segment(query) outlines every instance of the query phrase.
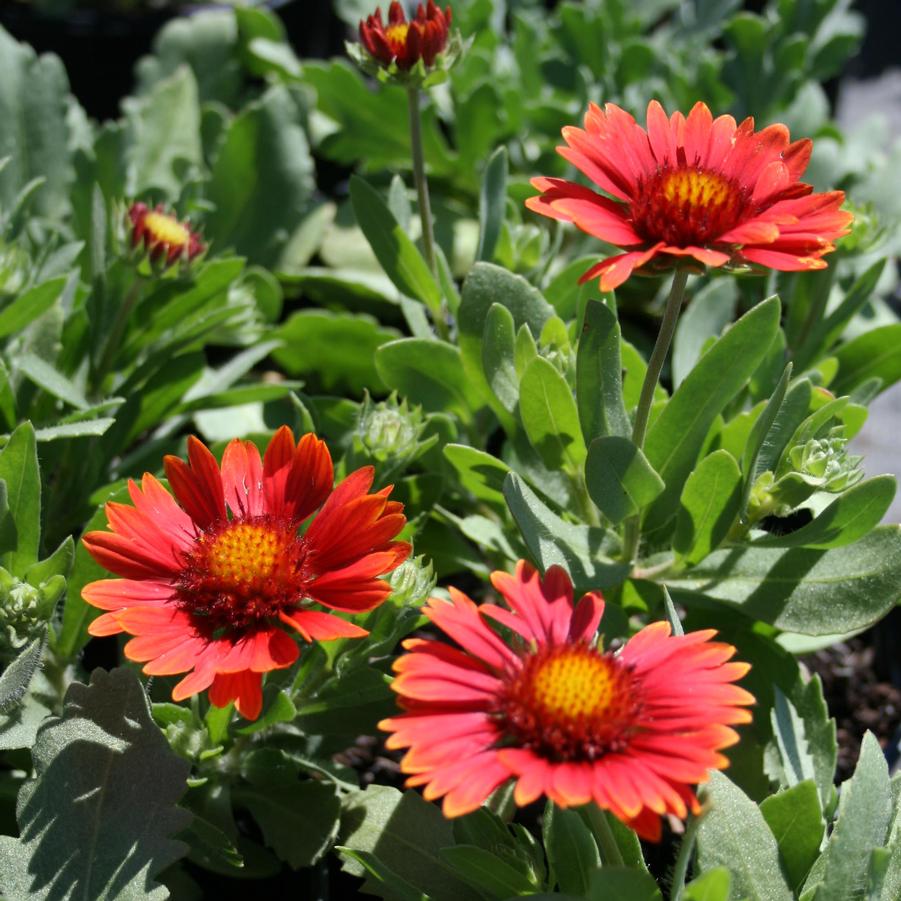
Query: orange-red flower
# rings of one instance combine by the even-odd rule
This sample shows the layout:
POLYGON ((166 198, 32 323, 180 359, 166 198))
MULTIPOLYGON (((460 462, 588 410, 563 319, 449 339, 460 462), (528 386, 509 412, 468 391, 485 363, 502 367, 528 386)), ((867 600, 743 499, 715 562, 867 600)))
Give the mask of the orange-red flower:
POLYGON ((122 578, 96 581, 82 589, 85 601, 106 611, 90 627, 91 635, 131 634, 124 652, 129 659, 145 663, 144 672, 155 676, 188 673, 172 690, 177 702, 208 688, 211 703, 221 707, 234 700, 241 715, 253 720, 260 714, 262 673, 291 666, 299 655, 295 632, 306 641, 364 636, 366 630, 315 608, 314 604, 349 613, 367 612, 385 601, 392 589, 381 577, 398 566, 410 553, 410 545, 393 540, 405 523, 402 504, 388 500, 390 487, 372 494, 373 468, 360 468, 333 489, 333 465, 326 445, 310 433, 295 444, 291 430, 284 426, 275 433, 262 459, 254 443, 234 439, 226 448, 220 466, 208 448, 194 437, 188 439, 188 462, 170 455, 163 462, 174 497, 151 474, 145 473, 141 486, 128 483, 133 506, 112 502, 105 505, 110 530, 85 534, 84 545, 98 563, 122 578), (304 532, 297 531, 312 516, 304 532))
POLYGON ((698 102, 687 117, 676 111, 669 119, 657 100, 649 103, 646 130, 614 103, 602 109, 592 103, 584 119, 585 128, 563 128, 565 144, 557 151, 598 186, 604 195, 563 179, 539 177, 531 183, 543 193, 526 201, 529 208, 540 214, 568 222, 599 239, 627 250, 592 267, 580 278, 583 282, 600 275, 601 291, 614 290, 636 270, 666 269, 691 259, 706 266, 751 265, 786 271, 826 268, 821 256, 835 249, 832 241, 846 234, 853 215, 840 209, 845 196, 841 190, 813 195, 811 186, 798 181, 810 158, 813 143, 808 139, 791 142, 787 127, 777 123, 755 133, 752 117, 738 125, 730 115, 713 118, 706 104, 698 102))
POLYGON ((426 799, 444 797, 443 810, 449 818, 473 811, 504 781, 515 778, 514 801, 523 806, 544 795, 562 807, 594 802, 629 824, 643 837, 656 841, 661 833, 660 815, 670 813, 682 818, 699 806, 690 786, 706 780, 710 769, 726 767, 728 761, 719 751, 738 740, 731 725, 750 721, 751 695, 733 683, 750 669, 745 663, 730 662, 735 648, 712 640, 712 630, 671 637, 669 624, 659 621, 642 629, 616 654, 600 651, 593 640, 605 605, 599 592, 587 593, 574 607, 572 585, 564 570, 551 566, 543 580, 530 564, 520 560, 514 575, 495 571, 491 580, 511 609, 489 604, 477 605, 453 588, 450 603, 433 598, 424 611, 431 621, 461 646, 461 650, 435 640, 411 639, 404 643, 409 652, 396 661, 394 687, 405 713, 382 722, 391 748, 409 748, 401 764, 410 785, 423 785, 426 799))
POLYGON ((401 71, 410 70, 421 58, 426 67, 431 66, 437 57, 447 46, 452 14, 450 6, 443 11, 431 0, 424 6, 420 2, 414 17, 408 21, 401 4, 395 0, 389 6, 388 25, 383 24, 381 9, 377 8, 374 14, 359 22, 359 33, 362 44, 374 59, 386 66, 394 62, 401 71))
POLYGON ((153 262, 163 261, 166 266, 170 265, 181 259, 189 262, 205 250, 205 246, 199 234, 194 232, 187 221, 182 222, 167 212, 161 204, 151 210, 145 203, 137 202, 131 205, 128 212, 128 218, 131 224, 131 242, 134 249, 143 246, 153 262))

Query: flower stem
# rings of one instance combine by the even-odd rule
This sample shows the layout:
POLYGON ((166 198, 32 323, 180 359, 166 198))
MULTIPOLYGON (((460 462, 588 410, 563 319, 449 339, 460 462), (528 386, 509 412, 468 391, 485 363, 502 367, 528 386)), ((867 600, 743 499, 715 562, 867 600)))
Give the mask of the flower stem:
MULTIPOLYGON (((435 243, 428 185, 425 168, 420 109, 420 92, 418 87, 412 85, 408 90, 410 131, 414 181, 416 186, 422 234, 423 255, 435 281, 440 284, 435 253, 435 243)), ((436 327, 444 337, 448 333, 443 310, 433 311, 436 327)))
POLYGON ((697 832, 704 812, 697 816, 689 815, 675 864, 671 886, 670 897, 671 901, 679 901, 685 886, 689 863, 694 846, 697 832))
POLYGON ((142 280, 139 275, 130 288, 124 300, 119 306, 105 344, 103 353, 94 373, 93 383, 96 391, 101 391, 103 381, 113 363, 126 327, 129 318, 140 296, 142 280))
POLYGON ((604 811, 595 804, 590 803, 580 808, 582 815, 594 836, 601 854, 604 865, 621 867, 625 865, 622 855, 604 811))
MULTIPOLYGON (((656 387, 673 338, 680 310, 683 302, 688 276, 688 271, 676 268, 655 345, 648 363, 633 426, 632 441, 639 448, 643 447, 647 431, 650 414, 656 387)), ((633 561, 638 547, 640 536, 640 517, 636 516, 629 519, 626 524, 623 542, 623 561, 629 563, 633 561)))

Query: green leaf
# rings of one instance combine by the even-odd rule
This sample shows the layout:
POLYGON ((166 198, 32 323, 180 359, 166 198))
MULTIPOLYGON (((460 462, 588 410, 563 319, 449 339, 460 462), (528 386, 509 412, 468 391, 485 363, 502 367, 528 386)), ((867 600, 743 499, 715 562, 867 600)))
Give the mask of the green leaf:
POLYGON ((459 328, 459 344, 462 362, 474 395, 488 402, 492 395, 483 370, 482 344, 486 322, 491 306, 497 303, 507 308, 513 316, 517 334, 525 324, 532 335, 539 335, 545 323, 555 312, 536 289, 523 278, 491 263, 479 262, 471 269, 464 283, 458 318, 459 328))
POLYGON ((219 248, 230 247, 254 263, 268 267, 278 267, 285 246, 302 224, 309 207, 315 186, 313 164, 302 123, 302 114, 286 87, 275 86, 266 91, 260 99, 247 106, 229 125, 220 150, 213 164, 207 197, 216 207, 203 226, 207 238, 219 248))
POLYGON ((631 433, 623 398, 620 325, 615 314, 604 302, 589 301, 586 305, 581 334, 579 338, 576 362, 576 398, 582 432, 588 442, 599 437, 611 435, 626 437, 631 433))
POLYGON ((825 829, 825 825, 816 785, 812 780, 806 780, 767 798, 760 805, 761 812, 776 839, 784 870, 792 888, 797 891, 818 856, 825 829))
POLYGON ((717 416, 744 386, 763 360, 779 326, 780 306, 778 298, 772 297, 756 306, 735 323, 704 355, 679 387, 650 428, 645 447, 647 458, 666 484, 666 489, 648 510, 644 527, 649 531, 662 526, 675 514, 681 489, 694 466, 710 428, 717 416))
POLYGON ((698 829, 697 844, 698 864, 701 871, 717 867, 725 867, 732 875, 732 897, 746 898, 750 901, 792 901, 793 895, 782 873, 777 843, 758 807, 735 785, 725 775, 712 771, 710 781, 702 791, 710 808, 703 818, 698 829))
MULTIPOLYGON (((437 806, 426 802, 414 791, 402 793, 392 787, 373 785, 363 791, 351 794, 344 799, 339 845, 352 851, 370 853, 408 884, 431 897, 453 899, 457 901, 476 901, 480 896, 461 880, 453 867, 441 857, 440 850, 454 845, 451 823, 443 817, 437 806)), ((343 869, 358 877, 365 874, 363 867, 345 856, 343 869)))
POLYGON ((58 277, 42 283, 30 289, 22 294, 0 312, 0 337, 5 337, 21 331, 29 324, 38 318, 51 308, 61 295, 67 281, 66 277, 58 277))
POLYGON ((742 475, 734 458, 728 451, 718 450, 703 459, 689 476, 682 491, 672 548, 690 565, 695 565, 704 559, 724 541, 732 525, 741 511, 742 503, 742 475))
MULTIPOLYGON (((62 625, 54 642, 55 651, 65 659, 71 659, 89 640, 87 629, 91 622, 102 612, 86 603, 80 594, 86 584, 99 579, 108 578, 110 574, 94 560, 85 548, 83 543, 79 541, 75 549, 74 562, 67 584, 67 594, 64 608, 62 625)), ((100 505, 85 526, 83 534, 95 530, 103 530, 108 526, 104 505, 100 505)), ((108 500, 123 502, 129 499, 127 488, 123 486, 109 496, 108 500)))
POLYGON ((74 682, 67 691, 63 716, 49 721, 40 729, 32 754, 37 776, 20 791, 17 816, 23 838, 0 837, 0 884, 9 901, 62 898, 163 899, 168 894, 155 880, 158 873, 188 849, 171 838, 190 818, 175 806, 185 790, 189 765, 174 754, 152 719, 147 697, 133 670, 120 669, 108 673, 97 668, 88 687, 74 682))
POLYGON ((326 391, 343 390, 359 393, 365 388, 375 390, 380 387, 380 381, 373 359, 376 349, 398 336, 394 329, 386 329, 370 316, 334 313, 327 310, 312 309, 295 312, 273 334, 283 345, 273 351, 273 358, 290 375, 315 376, 326 391))
MULTIPOLYGON (((515 323, 512 315, 506 307, 496 303, 491 306, 485 321, 485 327, 482 344, 482 364, 485 377, 492 393, 507 412, 513 415, 517 408, 520 396, 520 387, 515 365, 515 323)), ((510 417, 508 431, 514 431, 515 425, 510 417)))
POLYGON ((883 475, 864 481, 842 493, 826 507, 810 522, 801 528, 783 535, 774 535, 754 542, 757 546, 776 547, 806 547, 823 549, 843 546, 861 539, 880 523, 891 505, 896 493, 896 481, 893 476, 883 475))
POLYGON ((840 794, 837 818, 825 850, 814 865, 804 886, 804 894, 815 888, 817 901, 847 901, 860 896, 866 885, 869 861, 872 850, 884 846, 892 812, 891 805, 892 795, 885 756, 873 734, 868 731, 864 737, 857 766, 851 778, 843 784, 840 794))
POLYGON ((115 423, 116 419, 108 417, 103 417, 70 423, 66 423, 54 426, 43 427, 36 430, 35 435, 38 442, 46 442, 83 437, 97 437, 105 434, 115 423))
POLYGON ((180 196, 184 180, 179 173, 180 167, 187 163, 200 168, 203 162, 200 135, 200 112, 195 79, 190 69, 182 66, 168 78, 158 83, 151 93, 141 98, 127 98, 123 104, 127 120, 126 174, 125 196, 138 196, 155 189, 163 191, 169 199, 174 200, 180 196))
POLYGON ((587 893, 592 873, 601 866, 601 860, 594 837, 583 821, 582 816, 575 810, 560 808, 549 801, 546 806, 542 823, 542 837, 553 879, 561 892, 581 896, 587 893))
POLYGON ((473 493, 478 499, 494 503, 504 504, 503 487, 505 477, 510 471, 509 467, 502 461, 483 451, 461 444, 447 444, 443 450, 444 455, 457 471, 462 486, 473 493))
POLYGON ((315 699, 298 706, 297 724, 307 734, 353 735, 371 734, 380 719, 393 713, 395 708, 394 696, 389 687, 387 677, 372 666, 358 666, 340 678, 333 677, 317 694, 315 699))
POLYGON ((90 405, 82 390, 50 364, 30 351, 16 355, 15 367, 35 384, 55 397, 76 408, 82 410, 87 409, 90 405))
MULTIPOLYGON (((753 468, 745 469, 749 488, 762 472, 769 470, 774 472, 785 449, 801 424, 809 414, 812 401, 812 384, 807 378, 799 380, 789 388, 761 442, 755 458, 753 468)), ((768 417, 769 411, 768 407, 765 412, 768 417)))
POLYGON ((503 900, 512 896, 527 895, 537 887, 524 872, 486 849, 471 845, 460 844, 450 847, 442 848, 439 852, 439 856, 450 864, 460 878, 487 898, 503 900))
POLYGON ((589 890, 586 896, 587 901, 609 901, 614 898, 618 901, 662 901, 662 894, 654 878, 646 872, 629 868, 621 867, 604 866, 592 875, 589 890))
POLYGON ((611 435, 594 439, 589 446, 585 470, 586 485, 591 499, 604 515, 614 523, 618 523, 630 516, 636 515, 653 501, 664 489, 663 481, 650 465, 641 450, 627 438, 611 435))
POLYGON ((667 580, 671 591, 676 588, 685 603, 691 603, 691 591, 738 606, 745 614, 785 630, 811 635, 830 634, 861 629, 878 621, 897 601, 901 583, 901 533, 898 526, 880 526, 855 543, 830 549, 749 547, 716 551, 690 572, 667 580))
POLYGON ((52 708, 57 704, 57 689, 51 685, 42 671, 37 669, 26 692, 18 705, 6 715, 0 715, 0 750, 30 749, 34 744, 37 733, 42 724, 52 713, 52 708))
POLYGON ((6 667, 0 677, 0 714, 9 714, 23 699, 42 660, 47 638, 47 632, 46 627, 40 636, 36 637, 26 646, 19 653, 6 667))
POLYGON ((0 520, 0 565, 14 575, 22 575, 28 567, 37 562, 40 539, 41 507, 41 484, 34 430, 30 422, 25 422, 14 431, 0 455, 0 478, 6 483, 8 508, 0 520))
POLYGON ((844 298, 828 315, 818 318, 812 325, 808 334, 794 355, 799 370, 807 368, 820 355, 824 353, 838 340, 847 324, 864 306, 871 298, 875 292, 877 284, 886 264, 884 257, 871 265, 855 282, 844 298))
POLYGON ((721 866, 707 871, 687 885, 679 901, 729 901, 731 886, 731 875, 728 869, 721 866))
POLYGON ((341 808, 334 784, 312 781, 294 781, 270 783, 260 779, 253 787, 242 786, 234 790, 234 799, 248 808, 261 828, 265 842, 277 855, 294 869, 311 866, 323 857, 337 838, 341 808))
POLYGON ((741 456, 741 466, 746 485, 746 496, 750 489, 759 472, 758 463, 762 448, 772 429, 784 402, 792 370, 792 364, 788 362, 778 383, 761 414, 757 417, 750 431, 741 456))
POLYGON ((409 338, 391 341, 379 347, 375 355, 376 369, 387 386, 398 391, 403 397, 431 412, 455 412, 464 423, 472 419, 474 398, 461 364, 460 351, 450 344, 429 339, 409 338))
POLYGON ((511 512, 535 561, 543 572, 555 564, 563 566, 568 572, 577 590, 610 587, 618 584, 628 575, 629 565, 612 562, 602 554, 602 546, 605 535, 603 530, 566 522, 547 507, 519 476, 511 472, 505 479, 503 491, 511 512))
POLYGON ((376 190, 358 176, 350 176, 350 195, 356 219, 385 272, 402 294, 421 300, 435 315, 441 312, 441 291, 421 254, 397 222, 387 205, 376 190))
POLYGON ((481 186, 479 211, 480 233, 476 257, 476 261, 492 261, 504 218, 506 203, 506 189, 508 169, 508 154, 505 146, 501 146, 494 151, 489 159, 484 171, 481 186))
POLYGON ((13 209, 21 190, 36 178, 44 178, 45 182, 33 201, 31 210, 35 215, 58 219, 64 215, 68 206, 68 189, 72 176, 69 152, 70 134, 68 119, 70 112, 81 111, 72 101, 64 66, 57 56, 49 54, 39 56, 26 44, 15 41, 4 29, 0 28, 0 70, 3 76, 0 91, 0 121, 6 124, 0 133, 0 160, 6 160, 0 171, 0 209, 7 213, 13 209))
MULTIPOLYGON (((370 852, 366 851, 353 850, 342 846, 336 846, 335 850, 347 861, 358 864, 360 868, 360 874, 375 880, 378 886, 377 893, 391 901, 429 901, 429 897, 417 889, 384 864, 380 859, 370 852)), ((375 888, 370 884, 370 891, 375 888)))
POLYGON ((850 394, 858 386, 875 377, 881 380, 881 391, 886 389, 901 379, 901 322, 871 329, 839 347, 835 354, 839 364, 839 371, 834 383, 830 386, 832 391, 838 395, 850 394))
POLYGON ((271 703, 267 706, 263 715, 249 725, 236 730, 239 734, 246 735, 257 733, 279 723, 292 721, 295 717, 297 712, 294 704, 290 697, 284 690, 280 690, 275 696, 271 703))
POLYGON ((549 361, 538 356, 526 367, 519 384, 520 400, 519 406, 523 425, 530 442, 550 470, 566 469, 572 473, 578 472, 586 458, 587 452, 582 436, 574 397, 567 381, 549 361))
POLYGON ((700 358, 708 341, 719 336, 734 317, 737 297, 736 282, 734 278, 717 278, 709 283, 694 296, 681 314, 673 340, 671 367, 673 384, 678 387, 687 376, 700 358))

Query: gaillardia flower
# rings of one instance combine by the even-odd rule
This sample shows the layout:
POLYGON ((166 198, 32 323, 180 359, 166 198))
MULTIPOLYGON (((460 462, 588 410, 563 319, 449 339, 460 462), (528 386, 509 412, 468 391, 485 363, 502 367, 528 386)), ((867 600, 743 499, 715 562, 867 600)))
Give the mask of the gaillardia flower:
POLYGON ((208 448, 194 437, 188 439, 188 462, 170 455, 163 462, 174 497, 148 472, 139 486, 129 482, 132 505, 110 502, 105 506, 110 530, 86 533, 83 543, 96 561, 121 578, 96 581, 82 589, 85 601, 108 612, 95 619, 89 630, 95 637, 126 632, 134 637, 124 646, 127 658, 145 663, 144 672, 153 675, 188 674, 173 688, 173 699, 179 701, 208 688, 211 703, 223 707, 234 699, 238 711, 249 720, 259 717, 262 673, 292 666, 300 652, 291 635, 298 634, 306 641, 364 636, 366 630, 312 606, 350 613, 368 612, 386 600, 392 589, 381 576, 395 569, 410 553, 409 544, 393 540, 405 523, 402 504, 388 500, 390 487, 371 494, 373 468, 360 468, 333 488, 333 464, 325 443, 308 433, 296 445, 291 430, 284 426, 275 433, 262 459, 254 443, 235 439, 226 447, 220 466, 208 448))
POLYGON ((523 806, 544 795, 563 808, 593 802, 632 826, 643 838, 658 840, 665 812, 681 818, 699 806, 690 786, 706 780, 709 769, 728 765, 720 750, 738 741, 732 724, 749 722, 752 696, 733 683, 750 669, 745 663, 730 662, 734 647, 711 641, 713 630, 672 637, 668 623, 656 622, 642 629, 616 654, 600 650, 593 640, 605 605, 600 593, 588 593, 574 607, 572 584, 563 569, 551 567, 542 581, 533 566, 520 560, 513 575, 495 571, 491 580, 511 609, 491 604, 478 605, 452 588, 450 603, 433 598, 423 612, 463 650, 435 640, 411 639, 404 643, 409 652, 396 660, 394 686, 404 713, 379 724, 390 733, 388 748, 409 748, 401 764, 410 785, 423 785, 426 799, 444 798, 443 811, 449 818, 473 811, 504 781, 515 778, 514 800, 523 806))
POLYGON ((148 253, 152 262, 163 262, 167 267, 179 260, 189 262, 205 250, 205 245, 198 234, 193 231, 187 221, 182 222, 167 212, 161 204, 151 210, 145 203, 137 202, 132 204, 128 211, 128 219, 131 224, 131 242, 133 248, 143 247, 148 253))
POLYGON ((832 241, 846 234, 853 215, 840 209, 845 196, 842 191, 814 194, 811 186, 798 181, 809 161, 813 143, 808 139, 791 142, 787 127, 777 123, 755 133, 752 117, 738 125, 730 115, 713 118, 706 104, 697 103, 687 117, 676 111, 669 119, 657 100, 649 103, 645 130, 631 116, 613 103, 602 109, 592 103, 584 119, 585 128, 563 128, 564 145, 557 151, 599 187, 604 195, 564 179, 540 177, 531 182, 542 193, 525 202, 533 212, 575 224, 578 228, 627 252, 603 260, 584 273, 581 282, 600 276, 601 291, 615 290, 636 270, 655 271, 695 261, 705 266, 755 266, 785 271, 826 268, 821 256, 835 249, 832 241))
POLYGON ((401 3, 394 0, 389 7, 387 26, 383 23, 381 9, 377 8, 375 13, 359 23, 359 34, 362 45, 371 56, 381 64, 387 67, 393 64, 401 71, 408 71, 421 60, 427 68, 433 65, 437 56, 447 48, 452 13, 449 5, 443 12, 433 0, 428 0, 427 5, 419 4, 414 17, 408 21, 401 3))

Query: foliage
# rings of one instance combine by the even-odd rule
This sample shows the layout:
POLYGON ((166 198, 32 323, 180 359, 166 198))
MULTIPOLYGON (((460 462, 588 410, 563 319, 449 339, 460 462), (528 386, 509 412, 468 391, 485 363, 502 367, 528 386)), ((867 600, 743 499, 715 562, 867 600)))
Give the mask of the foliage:
MULTIPOLYGON (((730 0, 558 2, 457 0, 453 21, 471 45, 424 102, 422 134, 435 214, 437 266, 427 264, 413 183, 405 88, 371 83, 345 60, 299 60, 275 14, 247 4, 174 19, 160 31, 117 120, 92 122, 70 94, 62 61, 0 36, 0 214, 0 751, 3 755, 0 889, 5 897, 205 897, 205 878, 329 880, 329 855, 367 892, 389 899, 613 898, 642 899, 897 899, 901 890, 901 790, 873 736, 866 737, 854 775, 836 790, 836 733, 820 687, 785 647, 824 645, 879 623, 899 601, 901 526, 881 524, 896 492, 893 477, 866 473, 850 447, 874 398, 901 379, 901 324, 885 299, 898 285, 893 265, 901 210, 893 202, 891 156, 865 134, 844 134, 832 119, 824 87, 860 43, 863 23, 845 0, 771 0, 758 15, 730 0), (689 629, 715 627, 754 668, 744 683, 758 700, 727 777, 714 773, 683 836, 670 835, 649 873, 638 837, 623 823, 553 806, 516 816, 502 789, 483 809, 452 822, 415 792, 380 783, 394 763, 377 743, 378 722, 395 711, 390 675, 402 641, 427 625, 419 609, 440 583, 466 587, 521 558, 566 568, 578 590, 603 589, 605 641, 624 640, 649 621, 673 618, 670 594, 689 629), (124 658, 112 639, 91 642, 83 586, 106 575, 77 539, 106 525, 105 502, 128 502, 127 480, 154 471, 197 433, 217 451, 233 436, 263 443, 282 424, 326 439, 340 478, 363 465, 405 505, 415 555, 392 575, 389 601, 353 619, 369 636, 305 645, 295 667, 267 675, 262 716, 251 724, 203 699, 171 703, 172 677, 140 681, 132 669, 91 670, 94 661, 124 658), (700 97, 719 112, 781 122, 815 141, 810 176, 817 189, 844 188, 858 221, 821 273, 692 276, 668 371, 654 394, 647 442, 640 448, 630 435, 666 285, 656 278, 633 278, 612 296, 576 281, 602 251, 579 231, 542 225, 522 207, 531 176, 568 174, 555 149, 561 127, 577 123, 589 102, 613 101, 638 114, 652 96, 685 111, 700 97), (164 207, 204 236, 204 256, 164 268, 134 248, 125 213, 134 200, 164 207), (642 532, 638 560, 625 553, 630 522, 642 532)), ((333 7, 349 26, 371 8, 346 0, 333 7)))

